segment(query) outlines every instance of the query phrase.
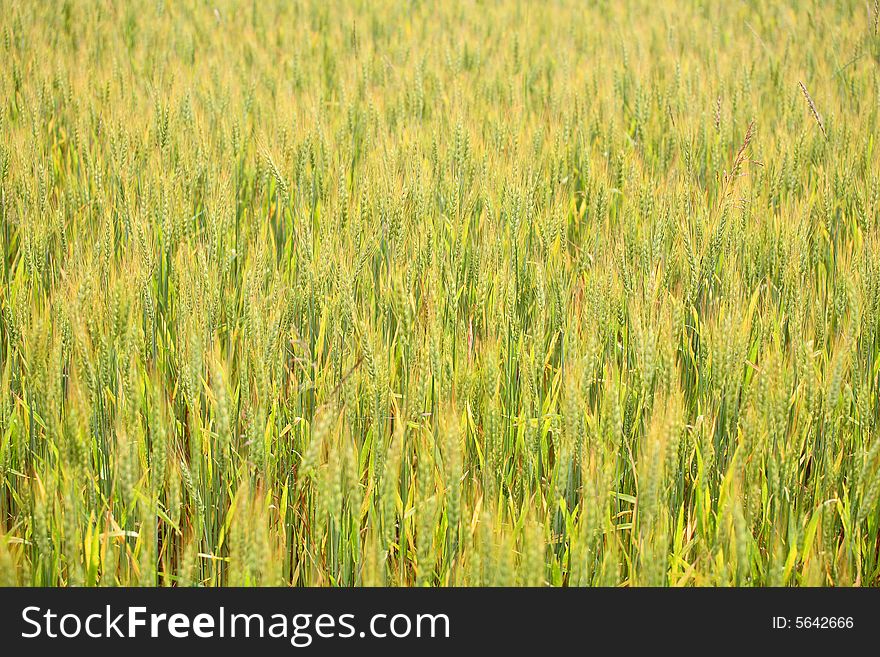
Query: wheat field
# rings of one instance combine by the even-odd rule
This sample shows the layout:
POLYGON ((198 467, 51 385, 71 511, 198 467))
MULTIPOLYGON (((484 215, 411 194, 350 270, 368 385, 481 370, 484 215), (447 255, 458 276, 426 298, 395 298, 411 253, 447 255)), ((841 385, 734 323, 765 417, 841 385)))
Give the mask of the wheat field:
POLYGON ((880 584, 880 163, 874 141, 880 128, 880 6, 857 1, 493 1, 118 2, 2 0, 0 9, 0 584, 30 586, 376 586, 868 586, 880 584))

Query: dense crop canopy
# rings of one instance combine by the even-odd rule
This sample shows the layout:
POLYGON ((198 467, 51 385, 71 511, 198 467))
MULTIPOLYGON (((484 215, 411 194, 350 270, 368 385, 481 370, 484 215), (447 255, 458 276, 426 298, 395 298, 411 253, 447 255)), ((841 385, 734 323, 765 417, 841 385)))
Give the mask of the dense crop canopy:
POLYGON ((3 584, 99 585, 876 585, 880 579, 880 358, 880 164, 874 143, 880 129, 879 4, 850 1, 419 2, 33 1, 3 2, 0 12, 0 576, 3 584))

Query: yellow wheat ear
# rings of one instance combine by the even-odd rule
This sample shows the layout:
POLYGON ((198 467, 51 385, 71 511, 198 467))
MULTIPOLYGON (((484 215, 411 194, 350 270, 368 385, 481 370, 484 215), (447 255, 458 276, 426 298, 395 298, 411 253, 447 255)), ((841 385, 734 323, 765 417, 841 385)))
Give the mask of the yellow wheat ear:
POLYGON ((807 101, 809 108, 825 138, 827 139, 827 133, 822 119, 818 112, 814 102, 803 83, 799 81, 799 85, 802 92, 807 101))

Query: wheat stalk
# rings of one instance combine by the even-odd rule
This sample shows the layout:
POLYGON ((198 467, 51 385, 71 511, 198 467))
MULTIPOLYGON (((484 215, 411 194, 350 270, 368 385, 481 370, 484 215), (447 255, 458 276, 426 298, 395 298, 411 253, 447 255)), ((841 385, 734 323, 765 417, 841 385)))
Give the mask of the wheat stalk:
POLYGON ((810 110, 825 138, 827 139, 827 133, 823 122, 821 116, 820 116, 813 100, 803 83, 799 81, 799 86, 808 104, 810 110))

